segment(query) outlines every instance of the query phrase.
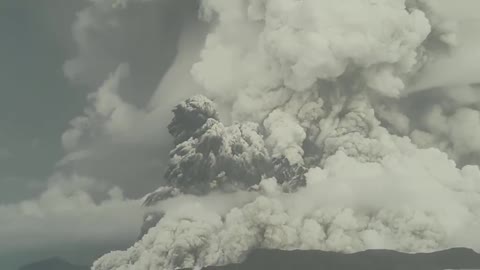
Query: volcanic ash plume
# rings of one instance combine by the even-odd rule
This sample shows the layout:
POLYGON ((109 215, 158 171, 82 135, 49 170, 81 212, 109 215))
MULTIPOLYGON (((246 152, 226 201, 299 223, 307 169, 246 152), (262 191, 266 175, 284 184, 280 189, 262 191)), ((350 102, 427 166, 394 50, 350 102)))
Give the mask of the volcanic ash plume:
POLYGON ((474 165, 467 165, 460 169, 456 164, 462 154, 479 148, 469 147, 479 140, 464 128, 470 122, 480 126, 480 116, 474 105, 467 109, 465 100, 448 98, 446 89, 427 91, 420 97, 406 93, 406 89, 423 67, 451 50, 456 43, 451 24, 438 15, 434 5, 424 0, 333 1, 329 0, 203 0, 199 14, 212 25, 199 61, 192 68, 192 75, 204 89, 207 97, 198 95, 184 101, 173 110, 174 117, 168 128, 175 141, 165 178, 168 185, 146 196, 145 203, 152 212, 147 218, 143 237, 128 250, 111 252, 95 262, 93 269, 168 269, 232 263, 240 261, 254 248, 290 249, 315 249, 350 252, 376 248, 386 248, 409 252, 422 252, 457 246, 480 247, 480 238, 475 231, 480 222, 480 168, 474 165), (411 109, 419 100, 425 100, 425 111, 411 109))

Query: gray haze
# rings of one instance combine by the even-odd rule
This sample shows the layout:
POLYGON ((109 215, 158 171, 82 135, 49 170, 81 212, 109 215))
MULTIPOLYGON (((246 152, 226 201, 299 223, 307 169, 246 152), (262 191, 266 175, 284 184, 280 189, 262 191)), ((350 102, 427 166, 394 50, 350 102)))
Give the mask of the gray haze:
POLYGON ((0 46, 0 58, 3 62, 0 66, 0 177, 0 203, 14 202, 28 198, 44 189, 45 181, 52 171, 54 163, 64 155, 59 138, 68 125, 68 121, 80 112, 84 104, 84 96, 78 88, 68 83, 62 71, 63 62, 73 51, 73 42, 69 39, 70 29, 66 25, 73 23, 75 10, 81 7, 79 1, 71 1, 70 5, 60 4, 66 1, 20 1, 9 0, 0 2, 0 31, 3 37, 0 46), (51 18, 53 13, 57 19, 51 18))

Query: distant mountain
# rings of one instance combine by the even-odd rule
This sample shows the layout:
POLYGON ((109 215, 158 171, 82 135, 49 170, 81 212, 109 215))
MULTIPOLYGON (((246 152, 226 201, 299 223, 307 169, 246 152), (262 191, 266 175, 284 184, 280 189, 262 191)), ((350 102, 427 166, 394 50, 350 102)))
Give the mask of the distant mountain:
POLYGON ((433 270, 456 269, 480 269, 480 255, 472 250, 461 248, 456 248, 443 251, 431 253, 408 254, 399 252, 384 250, 372 250, 351 254, 345 254, 332 252, 312 251, 303 251, 257 250, 252 252, 243 263, 223 266, 212 266, 203 268, 207 270, 294 270, 298 269, 305 270, 433 270))
POLYGON ((72 263, 67 262, 60 258, 56 257, 52 258, 32 263, 19 268, 19 270, 89 270, 89 267, 85 266, 81 266, 70 264, 72 263))

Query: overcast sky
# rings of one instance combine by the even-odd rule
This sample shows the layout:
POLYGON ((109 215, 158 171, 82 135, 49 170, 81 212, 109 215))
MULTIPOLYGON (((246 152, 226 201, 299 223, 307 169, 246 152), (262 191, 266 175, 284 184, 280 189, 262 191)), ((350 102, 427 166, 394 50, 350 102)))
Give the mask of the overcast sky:
MULTIPOLYGON (((189 71, 203 45, 207 27, 197 20, 195 1, 162 0, 125 10, 113 10, 109 0, 102 1, 70 0, 0 0, 0 7, 0 143, 0 268, 7 270, 30 261, 54 255, 62 255, 74 261, 84 263, 108 250, 129 246, 136 236, 141 218, 136 199, 162 184, 166 154, 172 145, 165 128, 171 116, 169 111, 176 102, 200 90, 191 80, 189 71), (123 225, 110 231, 111 226, 119 221, 123 225), (86 212, 71 214, 81 208, 86 212), (66 206, 58 210, 58 205, 66 206)), ((464 0, 465 5, 450 4, 447 10, 456 17, 477 20, 480 1, 464 0)))

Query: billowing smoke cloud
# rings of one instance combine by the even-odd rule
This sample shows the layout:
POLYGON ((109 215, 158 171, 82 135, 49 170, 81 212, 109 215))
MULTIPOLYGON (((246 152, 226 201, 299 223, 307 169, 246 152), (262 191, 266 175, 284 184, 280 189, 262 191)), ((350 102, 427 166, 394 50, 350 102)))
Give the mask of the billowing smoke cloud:
MULTIPOLYGON (((456 55, 463 39, 455 31, 455 23, 446 18, 440 3, 424 0, 329 1, 325 0, 203 0, 200 9, 201 16, 212 25, 199 59, 191 69, 192 76, 219 108, 216 112, 213 103, 204 97, 195 96, 176 107, 170 129, 175 141, 166 175, 168 187, 163 187, 147 196, 145 203, 155 215, 147 216, 148 225, 141 240, 125 251, 111 252, 95 262, 93 269, 167 269, 239 262, 252 248, 317 249, 350 252, 372 248, 386 248, 410 252, 430 251, 459 245, 480 249, 480 239, 475 231, 480 222, 480 170, 476 161, 479 145, 477 136, 480 125, 477 91, 474 80, 458 81, 423 78, 449 55, 456 55)), ((133 1, 122 1, 126 6, 133 1)))
MULTIPOLYGON (((351 252, 371 248, 387 248, 411 252, 426 251, 455 246, 467 246, 480 249, 477 229, 480 221, 480 142, 480 114, 478 42, 471 34, 479 22, 449 20, 446 10, 464 14, 459 5, 444 1, 410 0, 335 1, 323 0, 205 0, 201 1, 147 0, 92 0, 78 15, 72 31, 79 52, 64 65, 66 77, 89 88, 88 105, 83 114, 73 120, 61 139, 67 155, 57 166, 55 176, 46 192, 38 199, 0 207, 2 242, 16 243, 10 250, 37 249, 45 245, 62 247, 69 244, 108 242, 113 238, 123 242, 133 240, 140 230, 141 216, 147 209, 140 241, 125 251, 116 251, 99 258, 93 269, 161 269, 239 262, 252 248, 317 249, 351 252), (144 196, 145 209, 139 210, 140 201, 132 200, 159 186, 157 190, 144 196), (197 21, 197 12, 205 22, 197 21)), ((478 3, 464 0, 470 12, 478 3)))

